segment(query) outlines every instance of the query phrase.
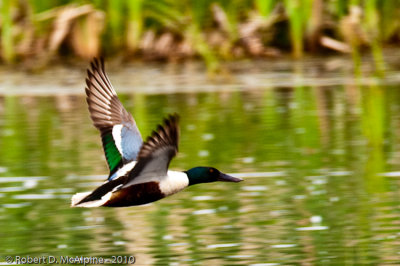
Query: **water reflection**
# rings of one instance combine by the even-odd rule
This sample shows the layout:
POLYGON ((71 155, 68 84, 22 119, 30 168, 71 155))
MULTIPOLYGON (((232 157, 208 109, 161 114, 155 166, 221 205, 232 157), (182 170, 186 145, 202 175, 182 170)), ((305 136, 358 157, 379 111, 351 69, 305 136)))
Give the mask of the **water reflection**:
POLYGON ((143 206, 118 209, 69 209, 69 197, 76 192, 91 190, 104 180, 107 170, 98 133, 91 125, 83 96, 0 96, 0 240, 0 249, 10 255, 89 255, 93 256, 134 255, 138 264, 211 264, 216 265, 239 264, 249 265, 326 264, 371 264, 400 262, 400 227, 398 222, 399 196, 400 91, 393 87, 376 87, 335 86, 331 87, 305 87, 207 93, 181 93, 158 95, 133 94, 121 96, 122 102, 134 115, 143 135, 148 135, 162 117, 171 112, 182 114, 180 153, 172 163, 173 169, 187 169, 195 165, 211 165, 245 179, 240 185, 221 183, 195 186, 164 200, 143 206))

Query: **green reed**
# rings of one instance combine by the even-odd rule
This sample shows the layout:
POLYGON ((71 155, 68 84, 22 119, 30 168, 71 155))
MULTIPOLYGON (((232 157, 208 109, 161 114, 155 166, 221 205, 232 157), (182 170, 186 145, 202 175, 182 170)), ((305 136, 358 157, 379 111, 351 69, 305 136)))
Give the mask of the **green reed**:
POLYGON ((383 58, 381 44, 381 35, 378 29, 379 25, 380 16, 378 10, 378 4, 376 0, 367 0, 365 7, 365 24, 368 31, 371 37, 371 47, 372 53, 375 63, 377 75, 383 75, 384 66, 383 65, 383 58))
POLYGON ((107 4, 107 10, 106 8, 107 15, 108 35, 110 36, 110 40, 113 45, 111 46, 114 47, 119 47, 123 44, 122 37, 124 33, 125 29, 124 30, 125 15, 124 17, 125 11, 125 1, 121 0, 114 0, 112 1, 108 1, 107 4))
POLYGON ((285 9, 289 20, 290 30, 290 34, 292 45, 292 49, 294 57, 297 58, 301 57, 303 54, 303 44, 304 22, 304 18, 302 13, 304 9, 302 6, 302 0, 285 0, 285 9))
POLYGON ((271 13, 273 10, 275 6, 278 1, 274 0, 255 0, 254 3, 257 10, 262 17, 268 17, 271 13))
POLYGON ((138 48, 143 29, 143 8, 144 0, 129 0, 127 3, 128 14, 127 17, 127 25, 126 42, 128 50, 134 51, 138 48))
POLYGON ((11 14, 11 10, 13 5, 13 1, 11 0, 4 0, 1 4, 1 14, 2 18, 1 33, 1 55, 4 61, 8 62, 12 62, 14 59, 15 55, 14 46, 14 42, 12 34, 12 30, 13 24, 11 14))

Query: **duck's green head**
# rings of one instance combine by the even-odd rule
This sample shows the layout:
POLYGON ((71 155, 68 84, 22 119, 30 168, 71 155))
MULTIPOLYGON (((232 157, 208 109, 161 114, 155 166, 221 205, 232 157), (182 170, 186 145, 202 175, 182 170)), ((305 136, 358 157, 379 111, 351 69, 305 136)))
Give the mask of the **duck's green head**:
POLYGON ((225 174, 221 172, 215 168, 211 167, 195 167, 185 172, 187 174, 189 181, 189 185, 192 185, 202 183, 206 183, 218 181, 233 182, 238 182, 243 181, 243 179, 235 177, 225 174))

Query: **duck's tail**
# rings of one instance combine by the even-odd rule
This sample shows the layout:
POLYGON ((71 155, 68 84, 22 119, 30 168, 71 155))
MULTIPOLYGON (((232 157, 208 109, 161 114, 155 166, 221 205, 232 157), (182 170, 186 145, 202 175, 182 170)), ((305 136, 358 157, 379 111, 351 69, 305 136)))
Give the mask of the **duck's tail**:
POLYGON ((111 197, 111 193, 108 193, 105 195, 100 199, 99 200, 87 201, 82 202, 87 196, 91 194, 91 192, 84 192, 80 193, 77 193, 71 197, 71 207, 87 207, 85 208, 98 207, 103 206, 110 198, 111 197))

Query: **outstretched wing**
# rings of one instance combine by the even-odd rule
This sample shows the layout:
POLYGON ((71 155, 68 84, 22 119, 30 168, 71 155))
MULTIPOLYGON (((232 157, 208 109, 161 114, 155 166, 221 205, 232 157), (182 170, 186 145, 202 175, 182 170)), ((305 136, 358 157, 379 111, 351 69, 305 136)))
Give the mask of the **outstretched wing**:
POLYGON ((126 110, 121 103, 106 74, 103 60, 94 59, 91 63, 91 69, 88 69, 86 82, 87 86, 85 90, 86 92, 88 106, 91 118, 95 127, 100 130, 104 151, 110 171, 109 180, 113 179, 113 175, 124 163, 135 160, 142 144, 142 138, 133 118, 126 110))
POLYGON ((130 182, 138 176, 145 177, 162 177, 167 175, 168 168, 171 160, 178 153, 179 131, 179 115, 174 114, 165 119, 163 126, 159 125, 156 131, 153 131, 152 133, 143 144, 139 152, 137 159, 137 163, 129 175, 128 179, 126 179, 124 186, 129 185, 130 182))
POLYGON ((127 175, 109 181, 94 190, 92 193, 78 194, 73 199, 72 205, 75 206, 87 202, 99 200, 108 193, 122 189, 126 186, 129 186, 131 181, 140 175, 140 177, 145 179, 148 177, 150 178, 166 176, 169 164, 172 159, 176 154, 178 150, 179 132, 178 122, 179 118, 177 114, 168 116, 164 121, 164 126, 159 125, 157 131, 153 131, 151 137, 150 135, 141 147, 136 163, 132 171, 127 175))

